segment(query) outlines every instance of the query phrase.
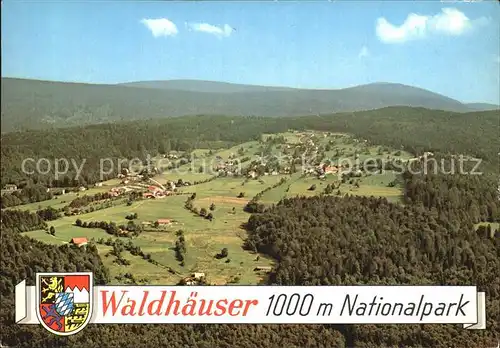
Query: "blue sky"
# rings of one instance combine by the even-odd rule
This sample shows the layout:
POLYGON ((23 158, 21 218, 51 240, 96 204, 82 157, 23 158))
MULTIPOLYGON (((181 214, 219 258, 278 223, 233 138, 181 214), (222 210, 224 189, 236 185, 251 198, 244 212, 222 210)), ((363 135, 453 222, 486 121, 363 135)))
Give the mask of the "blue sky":
POLYGON ((227 2, 65 1, 37 1, 3 0, 1 21, 2 37, 2 76, 93 83, 113 83, 142 80, 195 79, 223 81, 239 83, 312 88, 340 88, 373 82, 397 82, 425 88, 465 102, 483 102, 500 103, 499 77, 500 73, 500 4, 496 1, 469 3, 429 1, 375 1, 227 2))

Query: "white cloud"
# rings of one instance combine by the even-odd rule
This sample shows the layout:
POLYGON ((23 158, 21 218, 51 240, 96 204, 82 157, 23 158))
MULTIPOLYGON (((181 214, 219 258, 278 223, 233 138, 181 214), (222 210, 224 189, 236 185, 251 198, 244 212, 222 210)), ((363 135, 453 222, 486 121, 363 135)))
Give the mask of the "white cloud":
POLYGON ((143 24, 150 30, 155 38, 163 36, 175 36, 178 32, 177 26, 169 20, 165 18, 161 18, 157 19, 142 19, 141 22, 143 24))
POLYGON ((222 27, 217 26, 205 23, 189 23, 188 25, 191 30, 197 31, 206 33, 214 35, 218 37, 229 37, 232 33, 234 30, 232 27, 227 24, 226 24, 222 27))
POLYGON ((363 46, 360 51, 358 55, 358 58, 362 59, 363 58, 367 57, 371 54, 370 53, 367 47, 365 46, 363 46))
POLYGON ((473 29, 474 27, 484 25, 488 23, 488 19, 484 17, 472 20, 459 10, 452 8, 443 8, 440 13, 430 16, 417 14, 413 13, 409 14, 403 24, 399 26, 390 23, 384 18, 378 18, 376 26, 376 34, 380 41, 387 43, 401 43, 412 40, 422 39, 430 35, 437 34, 441 34, 455 36, 461 35, 473 29))

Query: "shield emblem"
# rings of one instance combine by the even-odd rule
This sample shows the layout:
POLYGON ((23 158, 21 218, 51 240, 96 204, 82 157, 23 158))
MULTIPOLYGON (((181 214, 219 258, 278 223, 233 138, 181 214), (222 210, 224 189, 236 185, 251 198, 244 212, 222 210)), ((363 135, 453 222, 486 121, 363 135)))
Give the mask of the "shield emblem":
POLYGON ((93 281, 91 272, 82 272, 80 273, 38 273, 36 282, 37 302, 37 315, 40 322, 47 330, 57 335, 70 335, 75 334, 83 329, 90 321, 92 312, 93 294, 92 287, 93 281))

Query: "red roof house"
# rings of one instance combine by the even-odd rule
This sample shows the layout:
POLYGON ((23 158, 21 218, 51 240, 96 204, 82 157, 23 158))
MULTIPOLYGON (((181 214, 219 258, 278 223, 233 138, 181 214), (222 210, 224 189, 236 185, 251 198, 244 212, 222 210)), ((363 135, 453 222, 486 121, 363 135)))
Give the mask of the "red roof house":
POLYGON ((339 171, 338 167, 334 166, 330 166, 324 165, 323 168, 324 173, 326 174, 337 173, 339 171))
POLYGON ((169 225, 171 222, 171 220, 169 219, 158 219, 157 222, 159 225, 169 225))
POLYGON ((82 246, 87 244, 88 242, 87 238, 83 237, 79 237, 75 238, 72 238, 70 242, 70 243, 78 246, 82 246))

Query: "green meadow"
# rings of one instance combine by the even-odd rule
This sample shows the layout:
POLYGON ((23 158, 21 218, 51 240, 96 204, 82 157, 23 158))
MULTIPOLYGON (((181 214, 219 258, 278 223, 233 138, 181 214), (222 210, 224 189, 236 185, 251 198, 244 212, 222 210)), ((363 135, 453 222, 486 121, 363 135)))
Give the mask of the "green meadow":
MULTIPOLYGON (((300 170, 293 174, 263 175, 254 179, 243 176, 218 177, 213 180, 194 185, 177 187, 178 195, 155 199, 138 200, 127 206, 125 199, 112 207, 74 216, 63 217, 47 224, 55 228, 55 237, 44 231, 26 232, 27 236, 49 243, 61 245, 76 237, 84 237, 95 240, 120 239, 126 243, 130 241, 158 264, 152 263, 127 251, 122 251, 122 258, 128 261, 129 265, 118 264, 115 256, 110 254, 112 247, 97 243, 98 249, 116 284, 123 282, 125 274, 132 274, 137 281, 150 284, 174 284, 195 272, 204 272, 208 282, 214 284, 238 283, 243 284, 257 284, 263 280, 264 275, 254 271, 256 266, 273 266, 273 261, 265 257, 243 249, 246 233, 242 226, 251 215, 243 211, 244 206, 257 194, 269 188, 260 199, 260 203, 275 204, 286 197, 321 195, 329 184, 340 187, 333 190, 332 195, 340 194, 380 196, 399 203, 402 189, 397 185, 390 187, 390 183, 397 178, 396 173, 370 174, 341 183, 341 177, 337 174, 330 174, 321 179, 314 175, 303 176, 300 170), (144 225, 144 229, 138 236, 130 238, 112 236, 101 229, 77 227, 74 222, 78 219, 84 222, 97 221, 114 222, 119 225, 127 223, 126 215, 137 213, 136 224, 144 225), (175 233, 180 230, 184 232, 186 251, 183 265, 177 260, 174 248, 178 237, 175 233), (198 211, 204 208, 214 216, 212 222, 185 208, 185 201, 194 193, 196 198, 191 202, 198 211), (160 219, 169 219, 173 222, 165 227, 156 228, 142 223, 150 223, 160 219), (221 259, 215 257, 224 248, 228 249, 228 257, 221 259), (273 188, 283 178, 287 178, 286 182, 273 188)), ((264 141, 271 136, 282 136, 287 143, 274 145, 271 154, 279 154, 284 147, 293 150, 299 145, 312 143, 316 146, 329 147, 324 151, 325 159, 335 159, 335 154, 354 162, 356 153, 360 161, 369 158, 385 158, 395 153, 394 149, 383 150, 376 146, 369 146, 344 134, 329 134, 318 132, 287 132, 279 134, 267 134, 262 137, 264 141)), ((190 155, 191 162, 172 170, 166 170, 152 178, 162 184, 180 179, 194 183, 213 178, 215 173, 205 170, 214 167, 217 163, 231 159, 256 158, 266 143, 252 141, 225 149, 195 149, 190 155)), ((107 191, 112 187, 120 186, 120 180, 114 179, 103 183, 103 187, 96 187, 82 192, 65 194, 48 201, 15 207, 34 211, 41 207, 62 208, 77 196, 107 191)), ((399 158, 411 158, 410 154, 400 152, 399 158)), ((247 161, 240 166, 243 170, 252 161, 247 161)))

